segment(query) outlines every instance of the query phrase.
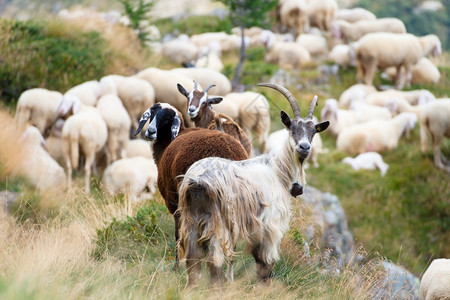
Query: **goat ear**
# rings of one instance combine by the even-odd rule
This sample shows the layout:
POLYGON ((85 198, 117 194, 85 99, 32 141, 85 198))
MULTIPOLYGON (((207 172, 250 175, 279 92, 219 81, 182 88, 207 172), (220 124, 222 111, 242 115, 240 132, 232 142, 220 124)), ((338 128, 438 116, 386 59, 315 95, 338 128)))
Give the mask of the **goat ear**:
POLYGON ((180 128, 181 122, 181 118, 180 120, 179 116, 175 116, 175 118, 173 120, 171 128, 171 140, 173 141, 178 135, 180 128))
POLYGON ((221 97, 211 97, 213 98, 208 98, 206 104, 207 102, 207 105, 217 104, 221 102, 222 102, 223 98, 221 97))
POLYGON ((134 135, 136 136, 136 135, 140 133, 143 127, 150 118, 151 116, 151 110, 150 108, 146 111, 145 111, 140 120, 139 123, 138 127, 134 135))
POLYGON ((326 122, 322 122, 315 125, 315 128, 316 132, 321 132, 327 129, 330 123, 329 121, 324 121, 326 122))
POLYGON ((282 111, 280 113, 281 119, 283 123, 286 127, 286 128, 290 128, 291 124, 291 120, 289 116, 288 116, 286 112, 282 111))
POLYGON ((181 84, 177 83, 177 87, 179 92, 186 97, 188 97, 189 93, 187 91, 181 84))

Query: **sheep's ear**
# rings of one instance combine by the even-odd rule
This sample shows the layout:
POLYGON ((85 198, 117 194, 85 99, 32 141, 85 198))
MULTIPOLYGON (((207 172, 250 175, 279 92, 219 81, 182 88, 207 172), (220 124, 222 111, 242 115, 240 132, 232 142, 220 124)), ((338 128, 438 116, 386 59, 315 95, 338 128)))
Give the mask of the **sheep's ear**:
POLYGON ((177 87, 179 92, 186 97, 188 97, 189 93, 187 91, 181 84, 177 83, 177 87))
POLYGON ((180 128, 181 123, 181 119, 177 116, 176 115, 172 123, 171 130, 171 140, 173 141, 178 135, 180 128))
POLYGON ((321 132, 327 129, 330 123, 329 121, 325 121, 320 123, 319 123, 315 125, 315 128, 316 132, 321 132))
POLYGON ((136 135, 140 133, 143 127, 150 118, 151 116, 151 110, 150 108, 146 111, 145 111, 140 120, 139 123, 138 127, 134 135, 136 136, 136 135))
POLYGON ((289 129, 291 125, 291 120, 287 113, 283 111, 280 112, 281 119, 283 123, 286 127, 287 128, 289 129))
POLYGON ((206 105, 219 104, 221 101, 222 103, 223 98, 221 97, 210 97, 212 98, 208 98, 206 103, 208 104, 206 105))

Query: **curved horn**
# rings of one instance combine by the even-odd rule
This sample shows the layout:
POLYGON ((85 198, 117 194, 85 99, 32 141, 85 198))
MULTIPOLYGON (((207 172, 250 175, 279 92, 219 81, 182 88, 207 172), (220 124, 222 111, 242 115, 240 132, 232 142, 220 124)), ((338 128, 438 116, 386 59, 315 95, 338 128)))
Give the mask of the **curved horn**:
POLYGON ((197 85, 198 85, 196 81, 194 80, 193 79, 194 84, 194 88, 192 89, 197 90, 197 85))
POLYGON ((296 99, 295 98, 290 91, 280 85, 276 84, 268 83, 259 83, 258 86, 262 86, 269 87, 278 91, 286 97, 286 98, 289 102, 294 113, 294 118, 301 117, 300 107, 299 106, 296 99))
POLYGON ((204 90, 205 94, 206 93, 210 90, 209 89, 217 85, 213 84, 212 84, 210 85, 205 89, 204 90))
POLYGON ((309 109, 308 114, 306 118, 308 119, 312 119, 315 108, 317 106, 318 100, 318 96, 316 95, 314 96, 309 109))

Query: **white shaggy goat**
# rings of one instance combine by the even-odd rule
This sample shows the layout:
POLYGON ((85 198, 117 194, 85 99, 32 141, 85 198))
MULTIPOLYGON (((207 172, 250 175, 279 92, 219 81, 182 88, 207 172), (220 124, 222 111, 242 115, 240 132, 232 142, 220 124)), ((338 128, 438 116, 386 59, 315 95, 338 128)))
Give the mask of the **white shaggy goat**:
POLYGON ((419 296, 420 300, 429 300, 450 299, 450 259, 442 258, 434 259, 423 275, 420 284, 419 292, 419 296))
POLYGON ((379 169, 382 177, 384 177, 389 167, 389 165, 384 162, 382 157, 379 153, 375 152, 364 152, 353 158, 351 157, 345 157, 341 162, 351 166, 354 170, 358 170, 362 169, 369 170, 379 169))
POLYGON ((311 150, 311 141, 315 133, 325 130, 330 122, 314 124, 312 118, 314 109, 317 104, 317 97, 314 97, 306 118, 302 118, 297 101, 286 88, 274 84, 259 84, 278 90, 288 99, 294 112, 293 120, 282 110, 281 119, 289 133, 289 137, 285 140, 283 148, 279 152, 263 155, 250 159, 237 162, 219 158, 205 158, 193 164, 186 173, 179 187, 179 209, 181 220, 179 249, 180 259, 185 259, 188 271, 188 284, 193 285, 200 276, 201 266, 201 259, 206 258, 210 270, 211 282, 221 284, 223 279, 222 266, 225 262, 230 262, 235 254, 234 249, 239 238, 245 241, 256 261, 258 279, 266 282, 270 280, 274 263, 279 259, 278 249, 282 238, 289 226, 291 197, 301 194, 305 183, 304 163, 311 150))
POLYGON ((352 154, 358 154, 366 152, 385 152, 396 148, 400 138, 403 134, 414 128, 415 123, 417 120, 417 116, 412 113, 403 113, 398 115, 390 120, 378 120, 357 124, 343 130, 339 135, 336 142, 336 148, 340 151, 346 152, 352 154))
POLYGON ((422 108, 419 121, 420 123, 421 149, 423 153, 427 150, 428 136, 430 134, 434 155, 434 162, 437 167, 449 173, 450 173, 450 163, 443 155, 440 149, 441 144, 445 137, 450 138, 450 99, 441 99, 428 103, 422 108))

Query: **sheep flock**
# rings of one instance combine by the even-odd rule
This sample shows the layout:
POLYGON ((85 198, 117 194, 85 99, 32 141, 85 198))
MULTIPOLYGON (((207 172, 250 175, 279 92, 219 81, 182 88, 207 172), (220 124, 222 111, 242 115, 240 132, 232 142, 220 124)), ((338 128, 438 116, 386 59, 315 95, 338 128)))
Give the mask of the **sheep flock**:
MULTIPOLYGON (((106 194, 113 196, 122 194, 135 201, 151 198, 159 191, 176 223, 175 234, 182 260, 186 261, 189 284, 194 284, 200 275, 198 260, 205 259, 210 269, 212 282, 221 284, 224 278, 221 273, 223 263, 228 265, 227 279, 233 279, 232 263, 237 240, 243 239, 249 244, 257 265, 258 280, 270 281, 274 263, 279 259, 278 248, 287 229, 290 215, 290 199, 304 193, 308 168, 319 168, 320 156, 328 153, 319 134, 329 126, 326 134, 333 137, 337 152, 347 156, 341 162, 344 167, 358 171, 379 169, 381 176, 389 175, 389 165, 383 161, 382 155, 394 150, 416 126, 420 126, 420 139, 416 144, 425 155, 431 147, 434 165, 443 172, 450 173, 450 161, 441 151, 442 142, 450 137, 450 98, 437 98, 427 89, 403 90, 414 84, 436 84, 441 76, 430 58, 442 54, 441 43, 437 35, 416 36, 407 32, 402 20, 394 18, 378 18, 364 8, 341 8, 335 0, 280 0, 274 13, 277 22, 271 30, 255 27, 247 28, 242 40, 238 28, 230 32, 207 32, 190 36, 184 34, 162 38, 149 44, 153 51, 179 67, 165 69, 155 66, 147 66, 133 74, 110 74, 84 82, 65 91, 56 91, 38 87, 25 90, 18 99, 14 119, 18 140, 27 152, 14 173, 25 177, 38 190, 72 191, 74 173, 83 177, 85 193, 91 193, 91 176, 101 177, 100 186, 106 194), (292 88, 275 77, 260 87, 257 82, 243 91, 233 91, 230 80, 224 75, 223 54, 239 50, 243 41, 247 47, 262 47, 265 52, 264 60, 287 72, 295 72, 312 65, 326 62, 343 69, 354 68, 357 73, 353 83, 337 99, 318 97, 322 109, 312 116, 318 100, 314 98, 306 118, 302 117, 292 88), (262 87, 274 88, 287 99, 294 113, 294 119, 289 118, 289 113, 281 112, 282 130, 271 129, 276 120, 270 118, 273 101, 262 87), (389 87, 373 85, 377 71, 393 84, 389 87)), ((437 279, 427 276, 426 291, 420 296, 424 299, 440 299, 440 287, 430 282, 437 279)), ((65 11, 60 18, 69 18, 71 11, 65 11)), ((444 267, 448 279, 449 268, 448 262, 444 267)), ((153 26, 149 32, 159 31, 153 26)))

